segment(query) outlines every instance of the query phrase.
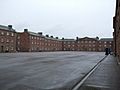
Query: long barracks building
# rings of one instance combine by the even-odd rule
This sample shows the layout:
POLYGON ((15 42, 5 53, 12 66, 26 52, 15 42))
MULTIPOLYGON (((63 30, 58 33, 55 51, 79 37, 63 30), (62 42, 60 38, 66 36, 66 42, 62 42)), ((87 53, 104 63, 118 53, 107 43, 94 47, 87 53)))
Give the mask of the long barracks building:
POLYGON ((16 32, 15 29, 12 28, 12 25, 4 26, 0 25, 0 52, 34 52, 51 51, 97 51, 101 52, 105 50, 105 48, 109 48, 113 49, 113 39, 111 38, 105 38, 99 39, 99 37, 93 38, 86 37, 82 38, 76 37, 76 39, 66 39, 64 38, 60 39, 57 37, 55 37, 47 35, 44 36, 41 32, 36 33, 28 31, 28 29, 24 29, 24 32, 16 32))
POLYGON ((120 0, 116 0, 116 7, 115 16, 113 18, 113 26, 114 30, 113 35, 113 42, 114 40, 113 45, 115 56, 117 56, 120 63, 120 0))

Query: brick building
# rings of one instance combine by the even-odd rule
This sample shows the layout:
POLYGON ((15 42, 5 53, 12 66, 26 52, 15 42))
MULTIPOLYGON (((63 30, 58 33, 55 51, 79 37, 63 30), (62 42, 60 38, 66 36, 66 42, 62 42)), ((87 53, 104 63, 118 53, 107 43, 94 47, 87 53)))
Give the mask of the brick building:
POLYGON ((62 50, 65 51, 75 51, 76 49, 76 40, 74 39, 66 39, 62 38, 62 50))
POLYGON ((116 55, 119 59, 120 61, 120 0, 116 0, 116 7, 115 16, 113 18, 113 26, 114 30, 113 34, 114 44, 114 49, 115 57, 116 55))
POLYGON ((4 26, 0 25, 0 52, 16 52, 16 33, 14 29, 13 30, 12 25, 4 26))
POLYGON ((45 49, 43 50, 48 51, 62 51, 62 40, 60 39, 58 39, 58 37, 55 38, 52 36, 49 37, 49 35, 45 35, 47 36, 43 38, 45 38, 45 49))
POLYGON ((63 39, 65 38, 60 39, 57 37, 53 38, 55 37, 47 35, 45 36, 40 32, 36 33, 28 31, 28 29, 24 29, 24 32, 15 32, 15 31, 10 24, 8 27, 4 26, 0 26, 0 52, 17 52, 15 51, 22 52, 33 52, 50 51, 103 51, 106 49, 104 48, 109 48, 113 49, 113 42, 112 38, 105 38, 99 39, 98 37, 94 38, 85 37, 83 38, 78 38, 78 37, 75 39, 63 39))
POLYGON ((78 38, 77 41, 77 42, 76 46, 77 44, 76 48, 77 46, 77 51, 98 51, 98 42, 99 42, 97 38, 93 38, 86 37, 82 38, 78 38))
POLYGON ((54 38, 53 36, 49 37, 49 35, 44 36, 43 37, 42 32, 35 33, 33 32, 28 31, 28 29, 24 29, 24 32, 20 33, 17 34, 17 51, 22 52, 34 52, 49 51, 58 51, 62 50, 62 42, 59 38, 58 40, 58 37, 54 38))
POLYGON ((98 51, 104 51, 106 47, 107 48, 110 48, 112 52, 113 50, 113 38, 101 38, 99 41, 98 47, 98 51))

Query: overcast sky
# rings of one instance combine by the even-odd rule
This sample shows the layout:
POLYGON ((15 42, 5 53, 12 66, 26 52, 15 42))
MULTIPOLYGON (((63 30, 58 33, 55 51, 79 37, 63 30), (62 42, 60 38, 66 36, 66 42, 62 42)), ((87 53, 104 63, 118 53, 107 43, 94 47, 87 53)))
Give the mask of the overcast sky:
POLYGON ((97 37, 95 36, 104 37, 112 37, 113 28, 112 27, 113 24, 112 21, 115 11, 115 0, 0 0, 0 23, 1 25, 5 25, 12 24, 16 31, 23 31, 24 28, 28 28, 30 31, 37 32, 42 32, 45 34, 47 34, 60 37, 71 38, 75 38, 76 36, 81 37, 89 36, 90 37, 97 37))

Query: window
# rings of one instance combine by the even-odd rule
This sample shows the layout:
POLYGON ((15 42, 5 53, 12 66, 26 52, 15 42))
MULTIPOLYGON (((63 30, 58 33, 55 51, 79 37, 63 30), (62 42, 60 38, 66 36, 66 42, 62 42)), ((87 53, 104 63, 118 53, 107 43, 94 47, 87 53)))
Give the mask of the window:
POLYGON ((1 32, 1 35, 4 35, 4 32, 1 32))
POLYGON ((72 42, 67 42, 69 44, 72 42))
POLYGON ((99 51, 101 51, 101 48, 99 48, 99 51))
POLYGON ((20 36, 18 36, 17 39, 20 39, 20 36))
POLYGON ((15 41, 11 40, 12 43, 15 41))
POLYGON ((20 50, 19 46, 17 49, 20 50))
POLYGON ((88 42, 91 43, 91 41, 88 42))
POLYGON ((84 41, 81 41, 81 43, 84 43, 84 41))
POLYGON ((6 47, 7 52, 9 49, 9 47, 6 47))
POLYGON ((9 32, 7 32, 7 35, 9 35, 9 32))
POLYGON ((9 42, 9 40, 8 38, 6 42, 9 42))
POLYGON ((91 45, 88 46, 91 47, 91 45))
POLYGON ((14 36, 14 33, 11 33, 11 36, 14 36))
POLYGON ((5 39, 1 38, 1 42, 4 42, 4 40, 5 39))
POLYGON ((70 45, 67 46, 70 47, 70 45))
POLYGON ((93 51, 95 51, 95 48, 93 48, 93 51))
POLYGON ((105 44, 107 43, 105 42, 104 42, 105 44))
POLYGON ((20 44, 20 42, 17 43, 20 44))
POLYGON ((87 41, 84 42, 87 43, 87 41))
POLYGON ((91 51, 91 48, 89 48, 89 51, 91 51))
POLYGON ((14 50, 13 46, 12 48, 11 46, 11 50, 14 50))

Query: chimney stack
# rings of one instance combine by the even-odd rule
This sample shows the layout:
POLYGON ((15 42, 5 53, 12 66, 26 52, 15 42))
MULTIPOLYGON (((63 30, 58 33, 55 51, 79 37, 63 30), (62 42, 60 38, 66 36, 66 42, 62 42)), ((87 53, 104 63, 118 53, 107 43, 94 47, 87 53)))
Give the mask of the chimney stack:
POLYGON ((79 38, 77 36, 76 38, 77 42, 79 38))
POLYGON ((46 37, 49 37, 49 35, 46 35, 46 37))
POLYGON ((58 39, 58 37, 55 38, 58 39))
POLYGON ((24 29, 24 32, 28 32, 28 29, 24 29))
POLYGON ((53 38, 53 36, 50 37, 53 38))
POLYGON ((12 29, 12 25, 8 25, 8 28, 11 29, 12 29))
POLYGON ((42 35, 42 32, 38 32, 39 35, 42 35))

